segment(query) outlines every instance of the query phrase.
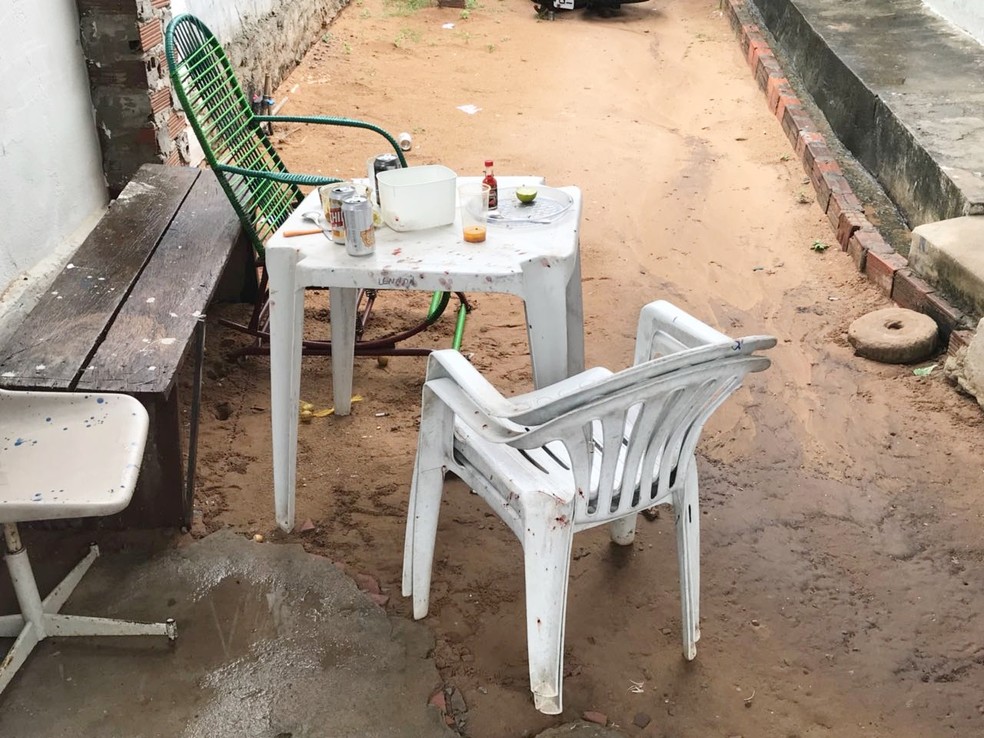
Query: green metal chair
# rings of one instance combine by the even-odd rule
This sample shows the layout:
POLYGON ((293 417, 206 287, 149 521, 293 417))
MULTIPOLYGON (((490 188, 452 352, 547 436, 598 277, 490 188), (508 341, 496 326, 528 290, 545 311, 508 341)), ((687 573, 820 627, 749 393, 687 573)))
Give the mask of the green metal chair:
MULTIPOLYGON (((254 250, 259 276, 260 290, 248 325, 222 321, 257 338, 255 343, 239 353, 268 354, 267 308, 267 281, 264 266, 264 243, 304 200, 299 186, 318 186, 341 181, 337 178, 289 173, 263 129, 263 124, 282 122, 316 124, 366 129, 384 137, 405 167, 406 159, 396 140, 382 128, 366 122, 340 117, 255 115, 218 40, 200 19, 186 13, 172 19, 165 32, 165 50, 172 84, 209 163, 239 217, 254 250)), ((441 317, 450 301, 450 292, 434 293, 425 318, 417 324, 404 330, 368 340, 363 335, 377 293, 366 290, 360 298, 356 351, 359 355, 425 355, 430 349, 396 347, 398 343, 426 329, 441 317)), ((464 295, 458 292, 459 305, 452 347, 460 349, 466 314, 471 309, 464 295)), ((304 354, 330 355, 330 341, 304 341, 304 354)))

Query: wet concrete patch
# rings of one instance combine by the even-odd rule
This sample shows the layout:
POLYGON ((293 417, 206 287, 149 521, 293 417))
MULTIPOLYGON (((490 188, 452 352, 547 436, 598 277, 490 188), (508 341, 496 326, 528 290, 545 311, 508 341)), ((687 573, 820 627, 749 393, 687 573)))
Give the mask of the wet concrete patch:
POLYGON ((172 617, 178 620, 179 639, 172 649, 163 638, 50 639, 43 643, 0 699, 0 735, 48 737, 70 735, 203 738, 217 736, 296 738, 320 736, 452 736, 426 701, 441 680, 430 658, 434 638, 425 627, 399 618, 390 618, 326 559, 305 553, 299 545, 256 544, 229 532, 219 532, 180 550, 170 550, 143 562, 125 554, 101 557, 64 610, 71 612, 151 620, 172 617))

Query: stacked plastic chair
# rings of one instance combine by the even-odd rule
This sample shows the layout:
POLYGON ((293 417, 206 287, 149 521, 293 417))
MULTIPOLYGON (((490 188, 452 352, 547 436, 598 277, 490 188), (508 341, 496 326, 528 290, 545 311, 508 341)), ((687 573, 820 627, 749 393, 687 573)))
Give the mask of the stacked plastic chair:
POLYGON ((698 477, 694 453, 705 421, 740 385, 746 374, 767 369, 770 360, 754 352, 775 346, 772 336, 731 339, 665 302, 655 302, 642 309, 637 335, 635 365, 616 374, 599 367, 528 394, 506 399, 456 351, 432 353, 423 392, 420 432, 408 513, 403 575, 403 596, 412 596, 415 619, 428 613, 432 565, 445 474, 454 473, 482 497, 518 538, 524 549, 527 635, 530 680, 536 708, 547 714, 561 713, 564 633, 569 568, 574 533, 607 523, 614 543, 632 544, 638 512, 662 503, 674 507, 682 608, 682 640, 685 659, 694 659, 699 635, 699 542, 698 477))

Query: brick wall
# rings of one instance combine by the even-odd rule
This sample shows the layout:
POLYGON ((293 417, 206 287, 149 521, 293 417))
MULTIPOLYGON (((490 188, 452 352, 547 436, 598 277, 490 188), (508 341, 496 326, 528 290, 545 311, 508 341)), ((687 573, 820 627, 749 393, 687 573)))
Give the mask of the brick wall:
MULTIPOLYGON (((76 0, 80 18, 80 33, 87 66, 103 160, 103 167, 111 196, 115 197, 141 164, 155 162, 183 165, 190 162, 189 136, 193 136, 182 113, 174 107, 163 44, 164 29, 172 16, 172 0, 76 0)), ((217 33, 246 93, 261 91, 265 75, 270 74, 275 88, 314 43, 348 0, 269 0, 257 17, 249 0, 215 0, 201 4, 202 19, 217 33)), ((183 13, 187 3, 174 0, 173 14, 183 13)))
POLYGON ((163 44, 163 30, 170 17, 170 0, 77 0, 80 19, 80 34, 88 68, 91 93, 102 152, 104 173, 112 196, 116 196, 140 165, 149 162, 182 163, 187 160, 187 138, 183 117, 173 108, 163 44))

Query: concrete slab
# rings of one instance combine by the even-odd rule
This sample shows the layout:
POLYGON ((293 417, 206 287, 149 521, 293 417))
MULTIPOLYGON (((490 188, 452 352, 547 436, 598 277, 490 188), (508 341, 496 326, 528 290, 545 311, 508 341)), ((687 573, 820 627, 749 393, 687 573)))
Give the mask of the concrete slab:
POLYGON ((908 265, 932 284, 946 286, 947 297, 957 306, 974 315, 984 315, 984 217, 970 216, 921 225, 913 231, 908 265))
POLYGON ((202 738, 220 736, 268 738, 452 736, 435 708, 427 707, 428 697, 441 683, 429 654, 435 643, 425 627, 401 618, 389 617, 326 559, 307 554, 300 545, 256 544, 230 532, 220 532, 178 550, 167 550, 148 559, 124 554, 101 556, 64 609, 69 612, 149 620, 176 617, 180 636, 172 649, 163 638, 49 639, 42 643, 0 699, 0 736, 96 736, 136 738, 202 738))
POLYGON ((800 76, 803 84, 848 150, 874 175, 913 226, 984 211, 984 46, 927 8, 921 0, 752 0, 768 29, 775 35, 787 65, 800 76))

